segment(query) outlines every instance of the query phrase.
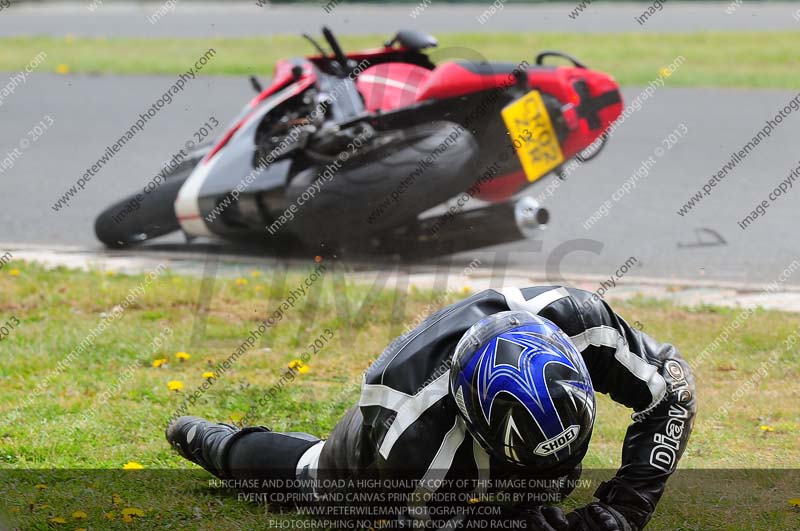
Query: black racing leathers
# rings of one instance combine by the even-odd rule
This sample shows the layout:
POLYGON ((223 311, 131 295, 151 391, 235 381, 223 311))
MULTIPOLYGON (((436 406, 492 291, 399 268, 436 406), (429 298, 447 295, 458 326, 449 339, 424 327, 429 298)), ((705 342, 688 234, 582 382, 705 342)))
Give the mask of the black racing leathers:
POLYGON ((457 475, 485 479, 536 476, 536 471, 528 471, 496 462, 471 438, 448 391, 450 358, 464 331, 484 317, 505 310, 527 310, 551 320, 571 337, 583 356, 595 390, 634 410, 623 445, 621 466, 615 478, 599 487, 595 496, 621 513, 636 529, 642 529, 649 520, 688 441, 696 411, 694 382, 690 369, 673 345, 658 342, 625 322, 605 302, 580 289, 544 286, 521 289, 486 290, 436 312, 413 330, 394 341, 365 373, 360 402, 338 425, 322 449, 319 466, 328 473, 392 478, 399 474, 421 480, 418 491, 435 490, 437 483, 429 480, 457 475))

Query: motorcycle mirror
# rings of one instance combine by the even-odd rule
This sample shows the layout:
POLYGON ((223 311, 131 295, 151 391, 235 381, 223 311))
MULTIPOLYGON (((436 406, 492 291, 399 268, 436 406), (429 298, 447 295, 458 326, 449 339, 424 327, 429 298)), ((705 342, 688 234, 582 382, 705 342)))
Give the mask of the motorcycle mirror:
POLYGON ((294 65, 291 70, 292 75, 295 82, 299 80, 302 76, 303 72, 303 67, 299 65, 294 65))
POLYGON ((402 46, 412 51, 419 51, 428 48, 432 48, 438 46, 438 41, 434 36, 414 30, 401 30, 396 35, 387 45, 390 46, 397 42, 402 46))
POLYGON ((249 78, 251 85, 255 91, 256 93, 260 93, 264 90, 260 82, 257 78, 256 76, 250 76, 249 78))

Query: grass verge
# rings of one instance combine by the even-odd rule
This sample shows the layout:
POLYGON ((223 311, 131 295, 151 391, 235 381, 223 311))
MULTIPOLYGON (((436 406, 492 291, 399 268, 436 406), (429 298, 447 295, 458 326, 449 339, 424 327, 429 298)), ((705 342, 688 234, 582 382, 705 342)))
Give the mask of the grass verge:
MULTIPOLYGON (((800 32, 702 32, 683 34, 660 34, 647 32, 610 34, 528 33, 440 34, 441 48, 432 53, 436 60, 484 58, 516 62, 533 59, 537 52, 547 49, 559 49, 574 55, 593 68, 612 73, 622 85, 645 85, 658 76, 659 69, 668 65, 682 55, 687 61, 669 81, 670 86, 701 87, 796 88, 800 85, 800 32)), ((42 50, 48 57, 38 70, 84 73, 143 74, 178 74, 185 71, 210 47, 218 53, 204 69, 203 74, 241 75, 246 74, 270 75, 276 60, 312 53, 310 46, 300 37, 278 35, 264 38, 230 39, 139 39, 117 38, 107 39, 30 37, 0 39, 0 71, 20 71, 42 50)), ((379 46, 386 36, 342 37, 345 51, 379 46)))
MULTIPOLYGON (((130 519, 137 529, 229 530, 267 528, 265 518, 287 518, 208 486, 210 477, 173 454, 162 437, 167 419, 216 372, 261 321, 271 315, 274 324, 188 407, 189 413, 223 421, 263 424, 279 429, 327 435, 343 412, 357 400, 361 373, 393 337, 434 306, 458 299, 462 294, 438 295, 414 288, 400 306, 393 290, 348 283, 335 271, 314 266, 284 275, 252 272, 238 279, 218 279, 204 322, 196 318, 202 279, 177 276, 165 270, 149 280, 146 276, 42 268, 13 262, 0 269, 0 324, 17 320, 0 341, 0 418, 6 419, 0 429, 0 525, 3 513, 26 529, 130 529, 130 519), (78 356, 69 356, 89 335, 94 339, 78 356), (141 464, 145 470, 121 470, 130 462, 141 464), (306 354, 306 362, 291 372, 288 367, 306 354), (182 390, 170 391, 168 382, 181 382, 182 390), (258 400, 277 387, 262 406, 258 400), (136 510, 125 518, 124 509, 136 510)), ((784 349, 784 341, 800 331, 800 315, 760 310, 738 328, 735 336, 699 361, 698 355, 738 315, 736 310, 710 308, 691 310, 645 300, 617 305, 617 310, 630 321, 638 320, 653 337, 676 343, 695 368, 701 413, 681 469, 795 468, 800 461, 799 430, 800 371, 796 349, 784 349)), ((681 483, 669 490, 650 529, 743 530, 741 516, 753 518, 759 529, 797 529, 800 515, 776 480, 753 475, 751 489, 714 495, 732 484, 718 479, 681 483), (718 508, 724 508, 728 518, 720 518, 718 508), (742 506, 735 495, 747 495, 742 506)), ((584 467, 611 471, 619 465, 620 449, 630 412, 601 396, 595 434, 584 467)))

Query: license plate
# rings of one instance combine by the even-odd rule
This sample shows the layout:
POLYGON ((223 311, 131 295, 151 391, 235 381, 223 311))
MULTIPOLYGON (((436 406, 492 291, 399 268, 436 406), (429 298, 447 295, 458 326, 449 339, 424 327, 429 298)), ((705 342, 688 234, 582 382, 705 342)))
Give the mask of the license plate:
POLYGON ((564 158, 553 126, 540 93, 534 90, 530 92, 520 99, 509 105, 502 110, 502 115, 510 136, 511 141, 521 162, 522 167, 528 180, 532 183, 548 173, 563 162, 564 158))

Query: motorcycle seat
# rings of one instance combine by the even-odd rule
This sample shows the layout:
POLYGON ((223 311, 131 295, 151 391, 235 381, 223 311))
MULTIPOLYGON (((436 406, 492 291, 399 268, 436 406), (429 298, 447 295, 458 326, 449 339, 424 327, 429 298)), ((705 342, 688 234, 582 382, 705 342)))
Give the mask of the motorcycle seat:
POLYGON ((427 78, 424 85, 417 90, 416 101, 450 98, 514 84, 514 72, 519 66, 513 63, 490 62, 477 63, 466 61, 446 62, 439 65, 427 78))

